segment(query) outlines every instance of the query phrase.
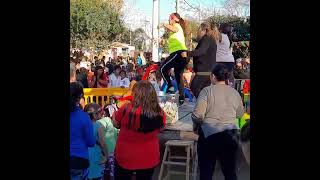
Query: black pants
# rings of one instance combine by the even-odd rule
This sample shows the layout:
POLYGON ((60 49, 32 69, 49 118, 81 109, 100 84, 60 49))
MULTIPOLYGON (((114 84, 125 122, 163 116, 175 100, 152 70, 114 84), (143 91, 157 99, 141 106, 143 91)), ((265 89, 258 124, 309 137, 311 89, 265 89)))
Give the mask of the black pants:
POLYGON ((192 81, 190 87, 191 91, 197 99, 202 89, 206 87, 211 85, 211 82, 210 75, 195 75, 195 76, 192 81))
MULTIPOLYGON (((233 83, 232 84, 233 87, 234 85, 234 71, 235 63, 233 62, 219 62, 220 64, 224 64, 227 68, 228 70, 231 74, 229 80, 229 82, 233 83)), ((228 83, 228 79, 226 83, 227 85, 228 83)))
POLYGON ((200 173, 200 180, 212 180, 213 174, 215 169, 216 161, 219 160, 223 174, 224 174, 225 180, 237 180, 236 167, 236 163, 237 151, 239 147, 237 137, 237 130, 228 130, 215 134, 208 136, 206 139, 200 127, 199 129, 199 133, 198 148, 197 146, 198 152, 199 163, 200 173))
POLYGON ((181 53, 185 51, 182 50, 171 53, 170 55, 165 61, 160 69, 162 77, 168 86, 167 90, 168 89, 173 86, 170 79, 169 70, 172 68, 174 68, 176 82, 177 82, 179 93, 180 96, 179 97, 180 100, 184 99, 184 87, 183 74, 185 67, 188 62, 187 63, 187 58, 183 58, 181 55, 181 53))
POLYGON ((114 175, 115 180, 131 180, 132 176, 135 175, 135 180, 152 180, 153 172, 154 172, 154 168, 149 169, 133 170, 129 170, 122 168, 115 160, 115 177, 114 175))

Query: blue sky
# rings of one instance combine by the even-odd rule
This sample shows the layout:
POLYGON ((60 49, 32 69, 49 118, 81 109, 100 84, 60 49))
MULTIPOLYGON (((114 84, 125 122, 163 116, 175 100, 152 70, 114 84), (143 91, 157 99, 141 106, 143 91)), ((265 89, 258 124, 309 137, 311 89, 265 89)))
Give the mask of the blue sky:
MULTIPOLYGON (((147 33, 147 34, 151 35, 152 23, 152 16, 153 0, 125 0, 125 8, 123 13, 125 17, 124 18, 127 25, 130 29, 143 28, 147 33)), ((175 11, 175 0, 159 0, 160 6, 160 23, 168 22, 169 15, 175 11)), ((221 7, 224 0, 186 0, 192 7, 199 8, 199 2, 201 2, 201 7, 221 7)), ((180 0, 181 10, 180 14, 184 19, 188 15, 191 17, 198 18, 198 10, 192 11, 186 11, 181 9, 184 7, 190 7, 183 2, 185 0, 180 0)), ((160 31, 160 34, 164 33, 160 31)))
MULTIPOLYGON (((159 0, 160 4, 160 22, 167 21, 169 16, 172 12, 175 12, 175 0, 159 0)), ((134 6, 138 9, 148 17, 152 18, 152 14, 153 0, 125 0, 134 2, 134 6)), ((221 0, 186 0, 189 4, 195 7, 198 7, 200 1, 202 7, 209 6, 213 3, 215 6, 220 7, 223 1, 221 0)), ((184 13, 186 13, 182 11, 181 13, 182 17, 184 13)), ((181 4, 185 0, 180 0, 181 4)))

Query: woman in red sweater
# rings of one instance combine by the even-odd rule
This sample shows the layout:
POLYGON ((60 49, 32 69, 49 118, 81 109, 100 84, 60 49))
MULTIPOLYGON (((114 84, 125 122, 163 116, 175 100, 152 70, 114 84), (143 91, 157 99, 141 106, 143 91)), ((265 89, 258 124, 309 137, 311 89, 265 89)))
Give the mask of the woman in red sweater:
POLYGON ((130 180, 132 175, 135 174, 137 180, 151 180, 154 169, 160 162, 160 153, 158 135, 161 129, 165 126, 166 118, 165 114, 159 105, 156 92, 151 83, 146 81, 139 81, 133 88, 132 92, 133 98, 132 102, 120 108, 113 117, 113 123, 115 127, 120 129, 120 130, 115 150, 115 180, 130 180))

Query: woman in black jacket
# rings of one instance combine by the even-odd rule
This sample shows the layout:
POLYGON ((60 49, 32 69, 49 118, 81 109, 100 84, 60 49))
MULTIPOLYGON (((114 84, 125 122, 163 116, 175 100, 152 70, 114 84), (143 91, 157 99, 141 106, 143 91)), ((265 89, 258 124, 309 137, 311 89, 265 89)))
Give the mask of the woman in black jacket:
POLYGON ((200 92, 203 88, 208 86, 211 85, 211 80, 210 78, 211 72, 213 68, 216 63, 216 57, 217 45, 216 41, 218 40, 218 32, 217 28, 213 26, 208 23, 202 23, 199 28, 197 36, 198 44, 195 50, 194 51, 190 51, 187 53, 188 57, 193 57, 193 66, 195 74, 194 78, 192 79, 190 88, 196 98, 197 98, 200 92))

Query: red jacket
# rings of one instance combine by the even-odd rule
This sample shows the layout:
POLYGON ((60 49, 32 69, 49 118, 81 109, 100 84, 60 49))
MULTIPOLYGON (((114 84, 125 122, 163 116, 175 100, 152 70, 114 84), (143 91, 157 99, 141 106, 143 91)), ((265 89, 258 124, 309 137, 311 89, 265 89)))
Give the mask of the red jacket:
MULTIPOLYGON (((133 170, 154 168, 156 166, 160 163, 160 149, 158 135, 160 133, 160 129, 152 132, 147 133, 139 132, 133 129, 128 129, 129 117, 129 113, 133 106, 129 105, 124 114, 125 106, 120 108, 115 114, 115 118, 120 126, 120 130, 115 150, 115 158, 121 167, 126 169, 133 170)), ((140 120, 141 108, 139 108, 135 111, 134 126, 136 127, 140 127, 140 120)), ((164 125, 166 121, 166 117, 164 114, 163 119, 164 125)))

